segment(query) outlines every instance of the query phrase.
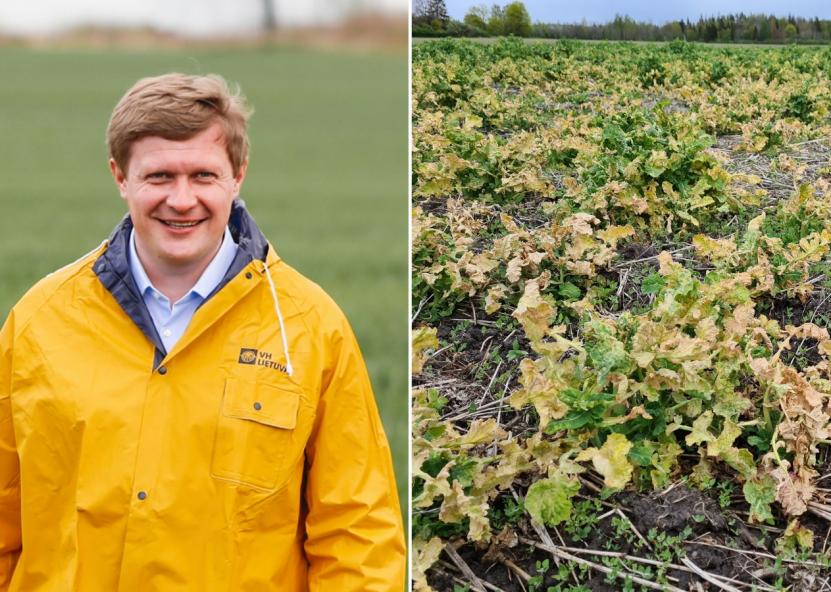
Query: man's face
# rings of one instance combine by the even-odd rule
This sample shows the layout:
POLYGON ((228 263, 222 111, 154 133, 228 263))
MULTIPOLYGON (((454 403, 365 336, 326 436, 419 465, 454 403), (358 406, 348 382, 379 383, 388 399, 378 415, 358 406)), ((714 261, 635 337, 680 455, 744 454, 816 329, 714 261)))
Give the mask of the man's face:
POLYGON ((137 249, 144 265, 160 272, 187 271, 204 268, 216 253, 229 218, 232 202, 238 194, 245 175, 247 162, 242 165, 238 174, 234 176, 219 123, 214 125, 187 140, 176 141, 154 136, 141 138, 132 144, 126 173, 111 158, 110 166, 122 198, 126 201, 135 230, 137 249))

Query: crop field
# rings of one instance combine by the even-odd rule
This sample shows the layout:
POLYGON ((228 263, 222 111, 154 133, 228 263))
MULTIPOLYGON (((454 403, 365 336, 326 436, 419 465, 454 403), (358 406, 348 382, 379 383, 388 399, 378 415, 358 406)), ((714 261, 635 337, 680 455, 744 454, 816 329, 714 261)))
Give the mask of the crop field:
POLYGON ((283 258, 330 293, 349 317, 363 350, 392 447, 403 508, 406 508, 407 474, 407 158, 406 60, 404 56, 342 54, 278 47, 256 49, 181 51, 36 51, 0 47, 0 314, 4 318, 15 301, 38 279, 100 245, 126 211, 109 174, 104 136, 110 112, 124 91, 140 77, 171 71, 198 73, 216 72, 239 84, 256 110, 249 126, 252 144, 251 162, 242 195, 259 225, 283 258))
POLYGON ((416 591, 484 590, 563 592, 639 590, 831 591, 831 245, 831 50, 824 48, 713 48, 681 42, 659 45, 561 42, 535 45, 507 39, 490 44, 446 40, 421 43, 413 47, 412 103, 413 107, 413 580, 416 591))

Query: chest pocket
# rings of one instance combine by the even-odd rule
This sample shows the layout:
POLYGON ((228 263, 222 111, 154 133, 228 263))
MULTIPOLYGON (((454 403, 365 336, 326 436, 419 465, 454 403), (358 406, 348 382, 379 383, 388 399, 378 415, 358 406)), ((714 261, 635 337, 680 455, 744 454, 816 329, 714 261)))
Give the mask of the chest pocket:
POLYGON ((212 473, 215 477, 266 489, 278 489, 286 484, 299 463, 303 463, 303 453, 314 415, 300 388, 291 383, 276 385, 228 379, 225 386, 222 405, 217 425, 212 461, 212 473))

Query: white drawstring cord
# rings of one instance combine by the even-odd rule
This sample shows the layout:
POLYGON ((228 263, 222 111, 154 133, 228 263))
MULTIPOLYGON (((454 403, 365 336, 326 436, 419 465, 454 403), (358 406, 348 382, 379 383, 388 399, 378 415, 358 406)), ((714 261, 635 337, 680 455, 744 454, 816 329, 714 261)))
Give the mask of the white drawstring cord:
POLYGON ((270 288, 275 309, 280 327, 283 348, 286 361, 286 371, 289 376, 293 376, 293 369, 289 354, 288 344, 284 322, 279 305, 279 301, 275 287, 266 263, 262 261, 263 266, 270 288))

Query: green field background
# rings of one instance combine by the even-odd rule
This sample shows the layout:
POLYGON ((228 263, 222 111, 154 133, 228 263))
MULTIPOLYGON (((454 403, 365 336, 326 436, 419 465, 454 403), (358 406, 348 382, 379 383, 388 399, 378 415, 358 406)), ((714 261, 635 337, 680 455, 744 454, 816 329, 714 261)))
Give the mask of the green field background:
POLYGON ((242 195, 256 220, 283 259, 323 287, 338 302, 350 320, 361 344, 392 448, 402 508, 406 508, 408 415, 407 323, 407 60, 401 55, 341 54, 280 47, 254 49, 182 51, 37 51, 19 48, 0 48, 0 314, 2 318, 25 291, 41 277, 92 250, 106 238, 126 210, 109 175, 104 137, 110 112, 122 94, 137 78, 172 71, 220 74, 240 85, 256 111, 250 123, 251 161, 242 195))

